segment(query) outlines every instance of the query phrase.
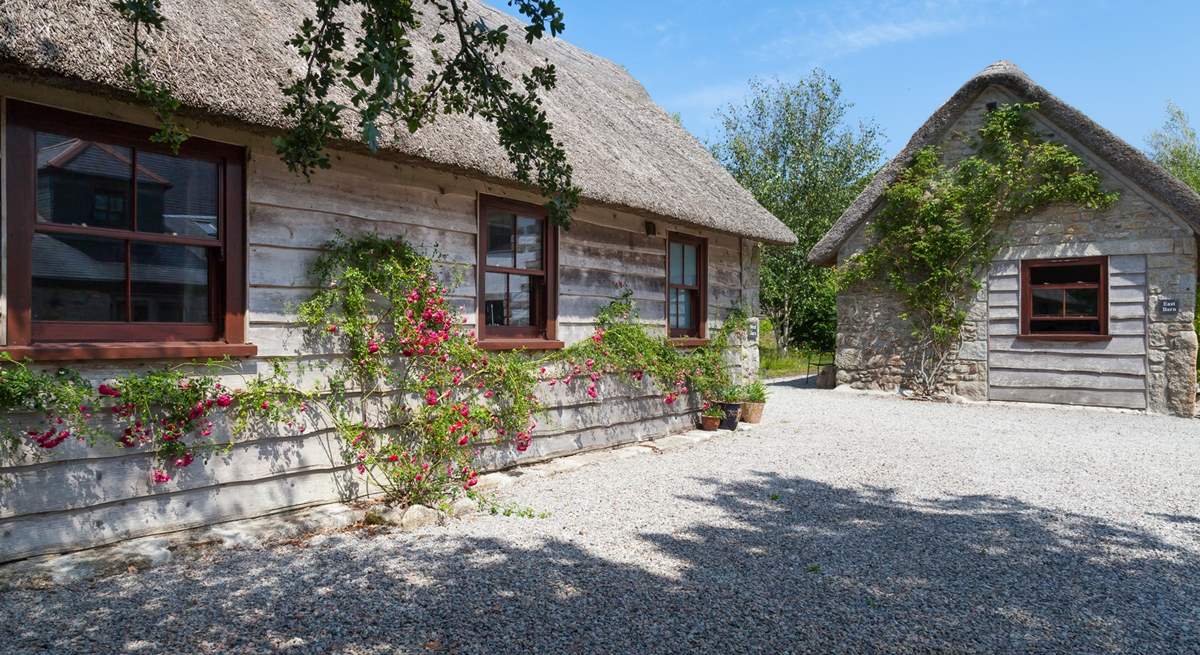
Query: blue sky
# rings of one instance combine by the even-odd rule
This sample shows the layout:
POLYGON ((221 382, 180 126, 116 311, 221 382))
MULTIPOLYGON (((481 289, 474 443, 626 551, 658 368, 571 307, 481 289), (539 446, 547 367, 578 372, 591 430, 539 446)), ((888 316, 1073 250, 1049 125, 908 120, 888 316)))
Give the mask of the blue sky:
POLYGON ((703 140, 715 136, 715 110, 744 96, 747 80, 753 76, 793 80, 820 66, 841 82, 846 98, 855 103, 854 118, 874 120, 887 134, 887 155, 898 151, 917 127, 968 78, 996 59, 1010 59, 1046 88, 1136 146, 1144 147, 1147 134, 1163 122, 1168 98, 1191 113, 1193 126, 1200 122, 1200 2, 1138 0, 1124 1, 919 0, 800 2, 772 0, 558 0, 566 14, 566 40, 625 66, 666 110, 680 113, 685 126, 703 140))

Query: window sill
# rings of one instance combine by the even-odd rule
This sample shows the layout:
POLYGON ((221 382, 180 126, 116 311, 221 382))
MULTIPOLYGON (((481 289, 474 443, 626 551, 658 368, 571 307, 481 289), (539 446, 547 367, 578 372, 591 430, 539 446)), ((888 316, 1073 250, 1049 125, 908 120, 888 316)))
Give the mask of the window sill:
POLYGON ((672 346, 686 348, 707 346, 710 342, 710 340, 706 338, 686 337, 675 337, 668 339, 668 343, 672 346))
POLYGON ((257 346, 253 344, 231 344, 219 342, 109 342, 105 343, 48 343, 25 346, 0 346, 0 352, 5 352, 17 360, 28 359, 36 361, 129 360, 146 359, 177 359, 235 357, 252 357, 257 355, 257 346))
POLYGON ((1083 334, 1024 334, 1017 336, 1017 339, 1023 341, 1070 341, 1087 342, 1110 341, 1113 337, 1109 335, 1083 334))
POLYGON ((486 351, 527 350, 534 351, 559 350, 565 347, 564 342, 556 340, 536 339, 491 339, 478 342, 479 347, 486 351))

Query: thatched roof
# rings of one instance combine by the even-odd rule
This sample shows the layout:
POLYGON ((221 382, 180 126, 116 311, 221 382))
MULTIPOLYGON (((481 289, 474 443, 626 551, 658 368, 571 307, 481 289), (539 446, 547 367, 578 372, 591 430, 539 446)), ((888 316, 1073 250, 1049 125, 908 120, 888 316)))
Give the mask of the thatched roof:
MULTIPOLYGON (((479 2, 470 5, 489 24, 509 23, 512 36, 505 58, 511 71, 522 71, 548 60, 557 65, 559 85, 545 97, 545 107, 565 148, 586 201, 775 243, 795 243, 794 234, 761 206, 709 154, 703 146, 651 100, 645 89, 621 67, 560 40, 547 38, 528 46, 518 20, 479 2)), ((168 29, 163 37, 151 40, 157 50, 153 69, 174 86, 181 101, 199 116, 270 128, 287 127, 279 111, 285 102, 279 86, 302 61, 286 43, 303 18, 313 12, 313 0, 164 0, 168 29)), ((0 71, 83 87, 90 92, 106 92, 122 89, 121 67, 129 58, 129 32, 111 9, 109 0, 5 0, 0 3, 0 71)), ((450 170, 511 182, 512 168, 489 123, 457 116, 443 116, 413 136, 405 132, 385 147, 397 155, 450 170)), ((428 33, 415 37, 417 55, 428 63, 428 33)), ((347 14, 348 24, 357 25, 357 16, 347 14)), ((346 134, 347 141, 357 141, 356 134, 346 134)))
POLYGON ((822 265, 835 265, 840 248, 868 217, 886 191, 921 148, 941 142, 951 127, 985 89, 994 85, 1007 89, 1024 101, 1039 103, 1039 113, 1154 197, 1179 214, 1200 233, 1200 195, 1149 159, 1144 154, 1031 80, 1021 69, 1007 61, 999 61, 989 66, 967 82, 918 129, 903 150, 881 170, 809 253, 809 262, 822 265))

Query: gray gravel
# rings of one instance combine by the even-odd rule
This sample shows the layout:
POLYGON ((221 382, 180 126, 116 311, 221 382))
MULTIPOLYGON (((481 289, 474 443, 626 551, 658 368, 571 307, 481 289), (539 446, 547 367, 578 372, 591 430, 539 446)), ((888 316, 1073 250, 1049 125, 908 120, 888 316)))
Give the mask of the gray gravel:
POLYGON ((205 653, 852 652, 1200 652, 1200 421, 1036 407, 942 405, 776 386, 764 426, 683 449, 613 459, 549 477, 528 477, 503 490, 503 499, 552 514, 543 520, 480 515, 411 533, 337 534, 272 549, 216 552, 205 559, 53 590, 19 590, 0 595, 0 651, 18 653, 205 653))

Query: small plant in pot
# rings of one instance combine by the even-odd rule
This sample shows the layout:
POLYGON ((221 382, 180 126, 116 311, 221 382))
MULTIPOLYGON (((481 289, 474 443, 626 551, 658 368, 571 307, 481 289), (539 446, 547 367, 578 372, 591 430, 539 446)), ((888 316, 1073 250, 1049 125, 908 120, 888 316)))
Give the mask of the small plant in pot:
POLYGON ((706 402, 700 414, 701 428, 706 431, 713 431, 717 430, 725 414, 723 409, 719 404, 706 402))
POLYGON ((764 384, 760 381, 756 381, 742 388, 741 398, 742 402, 741 416, 741 420, 748 423, 755 424, 760 423, 767 398, 767 392, 764 384))
POLYGON ((739 399, 738 391, 736 387, 726 387, 718 396, 719 400, 716 404, 722 409, 723 413, 722 418, 719 425, 720 429, 731 430, 736 430, 741 410, 741 403, 739 399))

